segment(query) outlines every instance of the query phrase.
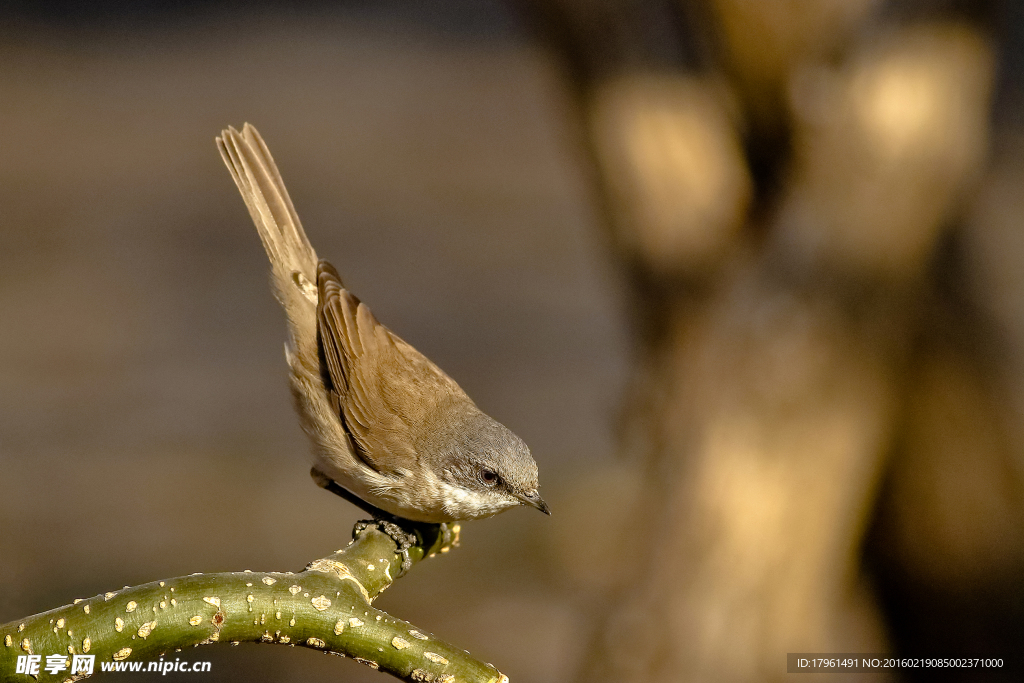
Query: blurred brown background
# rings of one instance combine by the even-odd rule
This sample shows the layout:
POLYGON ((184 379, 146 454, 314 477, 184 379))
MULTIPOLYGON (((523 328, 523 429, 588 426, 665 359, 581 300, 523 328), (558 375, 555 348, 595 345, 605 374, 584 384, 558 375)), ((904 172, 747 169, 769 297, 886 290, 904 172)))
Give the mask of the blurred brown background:
MULTIPOLYGON (((1024 13, 1015 3, 812 0, 388 2, 327 4, 199 2, 5 4, 0 20, 0 622, 118 587, 197 571, 294 570, 346 543, 356 512, 311 483, 284 376, 284 319, 268 288, 266 257, 212 141, 221 127, 252 121, 268 140, 313 242, 382 320, 451 373, 483 407, 526 439, 539 463, 552 519, 522 510, 466 526, 460 550, 419 566, 378 601, 381 606, 493 662, 514 681, 758 681, 784 678, 786 652, 897 652, 944 656, 975 653, 1021 662, 1024 638, 1024 429, 1024 187, 1022 93, 1024 13)), ((300 649, 245 646, 185 652, 193 660, 212 659, 217 680, 379 680, 379 673, 300 649)), ((1015 680, 1005 672, 963 672, 960 680, 1015 680)))

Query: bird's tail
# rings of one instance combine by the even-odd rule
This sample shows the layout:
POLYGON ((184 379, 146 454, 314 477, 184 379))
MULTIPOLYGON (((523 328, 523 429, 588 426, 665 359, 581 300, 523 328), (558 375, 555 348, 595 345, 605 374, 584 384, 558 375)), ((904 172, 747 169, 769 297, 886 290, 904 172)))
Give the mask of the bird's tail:
POLYGON ((297 214, 268 148, 255 128, 246 122, 241 131, 229 126, 217 139, 219 151, 245 201, 271 263, 273 288, 288 317, 292 346, 299 356, 316 358, 315 315, 317 297, 316 282, 317 257, 305 234, 297 214))

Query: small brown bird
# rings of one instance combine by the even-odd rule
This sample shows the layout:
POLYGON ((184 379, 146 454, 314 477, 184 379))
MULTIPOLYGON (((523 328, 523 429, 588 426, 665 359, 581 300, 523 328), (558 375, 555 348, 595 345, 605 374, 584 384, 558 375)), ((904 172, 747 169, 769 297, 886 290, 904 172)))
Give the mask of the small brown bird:
POLYGON ((489 517, 513 506, 528 505, 551 514, 538 492, 538 468, 526 445, 506 427, 484 414, 456 383, 436 365, 376 320, 370 309, 344 287, 335 268, 317 256, 307 238, 272 157, 256 129, 247 123, 240 132, 230 127, 217 138, 218 148, 251 214, 271 263, 273 288, 286 313, 291 339, 285 346, 293 397, 305 432, 313 442, 314 480, 371 511, 375 508, 412 521, 438 523, 489 517))

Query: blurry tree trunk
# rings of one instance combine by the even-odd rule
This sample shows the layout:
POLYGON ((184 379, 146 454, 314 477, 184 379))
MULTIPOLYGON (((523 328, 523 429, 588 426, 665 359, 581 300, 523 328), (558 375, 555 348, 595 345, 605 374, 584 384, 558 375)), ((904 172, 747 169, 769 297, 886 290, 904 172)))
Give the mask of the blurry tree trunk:
POLYGON ((644 462, 642 483, 631 530, 619 591, 599 626, 580 681, 763 681, 785 677, 785 652, 879 652, 888 650, 886 629, 861 575, 860 551, 886 463, 904 419, 902 410, 930 287, 930 264, 985 158, 993 60, 984 38, 964 22, 899 24, 867 31, 878 3, 871 0, 710 0, 702 4, 625 0, 538 0, 525 5, 567 67, 579 103, 579 130, 608 219, 610 246, 629 278, 641 359, 629 399, 624 450, 644 462))

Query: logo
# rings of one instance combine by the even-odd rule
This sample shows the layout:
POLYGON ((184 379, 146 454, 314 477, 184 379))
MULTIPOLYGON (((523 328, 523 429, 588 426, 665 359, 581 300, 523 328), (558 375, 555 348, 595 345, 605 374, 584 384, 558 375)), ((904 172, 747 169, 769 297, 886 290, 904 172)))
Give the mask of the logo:
MULTIPOLYGON (((90 675, 94 673, 95 655, 66 655, 55 654, 46 656, 45 664, 42 668, 46 673, 55 674, 66 671, 73 675, 78 674, 90 675)), ((39 676, 43 659, 42 655, 18 655, 16 663, 16 673, 25 674, 31 676, 39 676)))

